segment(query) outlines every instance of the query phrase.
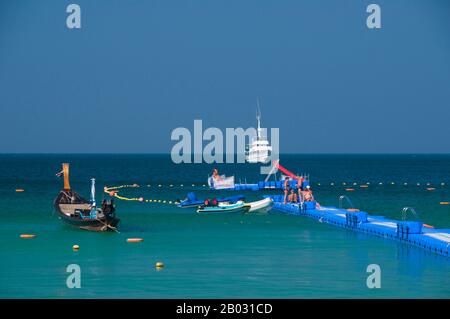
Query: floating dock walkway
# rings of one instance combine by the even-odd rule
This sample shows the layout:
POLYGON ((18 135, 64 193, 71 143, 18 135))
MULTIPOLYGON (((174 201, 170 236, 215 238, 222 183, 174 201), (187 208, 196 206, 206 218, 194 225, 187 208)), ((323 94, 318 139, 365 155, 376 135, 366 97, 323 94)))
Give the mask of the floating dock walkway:
MULTIPOLYGON (((223 189, 220 190, 235 190, 239 191, 244 190, 251 190, 255 191, 266 190, 280 190, 284 189, 284 186, 282 181, 260 181, 257 183, 236 183, 233 188, 223 189)), ((297 182, 297 180, 290 180, 289 179, 288 184, 290 188, 296 188, 297 182)), ((309 181, 305 180, 304 182, 303 180, 302 186, 305 187, 309 185, 309 181)))
POLYGON ((382 216, 372 216, 365 212, 359 211, 352 211, 331 207, 316 207, 316 202, 306 202, 302 204, 304 205, 291 203, 283 204, 284 197, 281 195, 267 195, 275 202, 272 209, 289 214, 309 217, 324 223, 331 224, 340 227, 395 240, 425 249, 434 253, 447 257, 449 257, 450 247, 450 229, 443 229, 425 228, 422 222, 416 221, 401 221, 389 219, 382 216))

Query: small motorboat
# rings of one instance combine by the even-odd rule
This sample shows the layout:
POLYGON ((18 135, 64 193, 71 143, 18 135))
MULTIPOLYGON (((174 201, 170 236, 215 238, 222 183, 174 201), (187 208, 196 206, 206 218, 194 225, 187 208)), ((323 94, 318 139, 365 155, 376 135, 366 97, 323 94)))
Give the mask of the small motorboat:
POLYGON ((238 195, 220 198, 213 199, 211 200, 207 199, 205 200, 199 199, 197 198, 195 193, 190 191, 187 195, 186 199, 179 201, 178 202, 177 206, 181 208, 189 208, 198 207, 208 203, 209 202, 217 201, 217 203, 227 202, 228 203, 235 203, 240 200, 244 200, 246 198, 242 195, 238 195))
POLYGON ((103 231, 112 230, 117 231, 117 226, 120 220, 116 217, 113 199, 102 201, 101 209, 96 207, 95 196, 95 179, 91 179, 91 197, 90 201, 86 200, 70 188, 69 179, 69 164, 64 163, 62 172, 64 175, 64 187, 60 192, 54 201, 54 207, 61 219, 65 222, 69 224, 83 229, 95 231, 103 231))
POLYGON ((264 198, 264 199, 257 201, 246 203, 244 205, 249 207, 248 212, 251 213, 257 212, 260 213, 265 213, 272 209, 273 204, 273 200, 270 198, 264 198))
POLYGON ((243 201, 238 201, 235 203, 226 203, 228 202, 217 203, 216 205, 212 204, 204 205, 200 206, 197 210, 198 213, 244 213, 248 211, 249 207, 245 205, 243 201))

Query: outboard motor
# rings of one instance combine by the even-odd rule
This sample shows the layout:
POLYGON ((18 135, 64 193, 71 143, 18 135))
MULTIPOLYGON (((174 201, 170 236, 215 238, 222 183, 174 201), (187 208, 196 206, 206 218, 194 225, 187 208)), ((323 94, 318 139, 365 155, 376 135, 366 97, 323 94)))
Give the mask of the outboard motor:
POLYGON ((204 206, 213 207, 213 206, 217 206, 218 205, 218 201, 215 197, 214 199, 206 199, 204 202, 204 206))
POLYGON ((103 212, 105 216, 114 216, 115 208, 114 204, 114 200, 112 199, 108 200, 103 200, 102 203, 102 212, 103 212))

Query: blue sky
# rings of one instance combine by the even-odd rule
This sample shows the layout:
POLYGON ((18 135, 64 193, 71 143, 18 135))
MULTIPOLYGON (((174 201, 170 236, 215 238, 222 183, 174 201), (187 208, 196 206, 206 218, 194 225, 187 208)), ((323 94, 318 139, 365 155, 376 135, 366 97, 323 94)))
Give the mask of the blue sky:
POLYGON ((193 128, 193 119, 202 119, 204 127, 247 127, 255 125, 256 96, 260 96, 264 127, 280 127, 280 152, 309 153, 333 153, 450 152, 450 2, 444 0, 338 1, 263 1, 210 1, 205 0, 177 1, 109 1, 54 0, 26 1, 0 0, 0 152, 169 152, 174 144, 170 139, 170 132, 177 127, 193 128), (366 6, 374 2, 381 6, 382 29, 370 31, 366 26, 366 6), (82 27, 79 31, 66 28, 66 5, 76 3, 81 6, 82 27))

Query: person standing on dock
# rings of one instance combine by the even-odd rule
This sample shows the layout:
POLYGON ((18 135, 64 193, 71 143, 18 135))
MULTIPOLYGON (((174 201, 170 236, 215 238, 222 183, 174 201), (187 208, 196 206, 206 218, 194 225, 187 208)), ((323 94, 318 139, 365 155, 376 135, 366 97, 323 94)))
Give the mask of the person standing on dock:
POLYGON ((299 178, 296 185, 297 189, 298 196, 298 200, 301 204, 304 201, 303 196, 303 191, 302 193, 303 189, 302 186, 303 178, 299 178))
POLYGON ((306 189, 303 193, 304 199, 304 201, 314 201, 314 197, 312 193, 312 191, 309 185, 307 187, 306 185, 306 189))
POLYGON ((218 174, 218 170, 219 169, 215 168, 213 170, 212 176, 214 180, 216 180, 220 179, 219 172, 218 174))
POLYGON ((286 204, 288 199, 289 193, 289 188, 290 190, 289 183, 289 177, 286 177, 284 183, 284 204, 286 204))

